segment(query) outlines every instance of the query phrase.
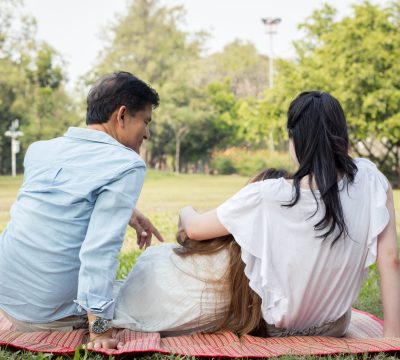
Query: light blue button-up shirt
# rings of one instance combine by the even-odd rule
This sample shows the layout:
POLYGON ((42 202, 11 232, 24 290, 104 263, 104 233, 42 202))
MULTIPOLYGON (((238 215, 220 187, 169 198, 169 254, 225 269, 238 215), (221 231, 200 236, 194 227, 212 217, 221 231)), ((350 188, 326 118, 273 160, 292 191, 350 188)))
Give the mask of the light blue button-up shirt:
POLYGON ((11 210, 11 220, 0 237, 0 308, 18 320, 39 323, 44 323, 72 315, 82 315, 88 310, 100 317, 112 318, 114 310, 112 291, 117 265, 117 258, 121 248, 128 223, 142 187, 145 174, 145 164, 136 152, 124 146, 104 132, 80 128, 70 128, 63 137, 31 144, 26 154, 24 181, 16 201, 11 210))

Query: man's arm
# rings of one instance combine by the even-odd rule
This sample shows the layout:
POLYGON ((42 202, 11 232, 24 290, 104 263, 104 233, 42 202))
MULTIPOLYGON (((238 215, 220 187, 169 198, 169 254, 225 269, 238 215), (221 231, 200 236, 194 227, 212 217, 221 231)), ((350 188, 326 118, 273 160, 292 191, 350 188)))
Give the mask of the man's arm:
MULTIPOLYGON (((111 320, 114 312, 113 285, 118 264, 117 260, 123 241, 127 226, 141 189, 144 178, 145 170, 142 166, 131 170, 119 179, 104 186, 100 189, 91 216, 86 236, 80 251, 80 257, 81 265, 79 275, 78 293, 76 302, 93 318, 98 317, 111 320)), ((91 340, 99 336, 95 334, 91 334, 91 340)))
POLYGON ((390 217, 389 222, 385 229, 378 237, 378 247, 377 264, 380 272, 381 292, 384 314, 384 337, 400 337, 400 266, 398 252, 393 194, 390 186, 387 195, 387 207, 390 217))

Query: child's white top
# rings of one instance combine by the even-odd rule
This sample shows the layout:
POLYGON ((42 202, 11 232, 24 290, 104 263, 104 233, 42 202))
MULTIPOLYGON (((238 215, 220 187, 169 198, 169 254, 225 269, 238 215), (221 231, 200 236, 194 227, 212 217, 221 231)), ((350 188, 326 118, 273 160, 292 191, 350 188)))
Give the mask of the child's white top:
POLYGON ((388 183, 385 177, 368 159, 356 159, 355 163, 358 169, 354 183, 349 184, 345 178, 339 181, 340 197, 345 221, 348 227, 349 237, 339 239, 331 248, 332 236, 324 241, 316 236, 324 232, 315 232, 314 225, 324 216, 325 208, 318 191, 314 191, 318 201, 319 209, 310 189, 301 189, 301 195, 298 203, 292 207, 282 207, 293 199, 293 185, 283 178, 266 180, 248 185, 216 209, 219 220, 234 237, 242 249, 242 258, 246 265, 245 272, 250 281, 250 287, 262 298, 262 313, 266 322, 287 329, 304 329, 338 319, 342 315, 351 307, 359 292, 362 283, 367 274, 367 268, 375 262, 377 253, 377 237, 386 226, 389 220, 389 214, 386 205, 388 183))
POLYGON ((135 331, 150 332, 159 332, 164 336, 178 336, 208 330, 214 326, 216 320, 220 320, 223 313, 230 304, 228 284, 225 277, 229 262, 229 253, 227 248, 216 253, 205 255, 196 255, 180 256, 174 253, 174 249, 181 247, 176 244, 163 244, 158 246, 151 247, 139 256, 129 275, 125 280, 120 288, 116 288, 117 295, 113 323, 114 327, 127 328, 135 331))

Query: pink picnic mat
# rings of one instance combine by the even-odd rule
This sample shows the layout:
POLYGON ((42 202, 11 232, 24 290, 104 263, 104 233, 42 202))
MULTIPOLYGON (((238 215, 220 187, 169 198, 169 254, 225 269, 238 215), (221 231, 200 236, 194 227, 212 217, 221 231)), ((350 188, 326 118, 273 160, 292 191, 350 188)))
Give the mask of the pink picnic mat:
MULTIPOLYGON (((120 330, 115 334, 125 342, 124 349, 97 351, 104 354, 150 353, 155 352, 166 354, 188 355, 192 356, 240 358, 244 357, 265 358, 286 355, 319 355, 343 353, 356 353, 400 351, 400 338, 382 338, 383 324, 381 320, 368 313, 353 310, 351 324, 346 337, 342 338, 320 337, 313 336, 305 337, 269 338, 263 338, 248 336, 240 338, 229 332, 218 334, 200 334, 188 336, 161 338, 158 333, 143 333, 126 330, 120 330)), ((82 342, 86 333, 85 329, 69 332, 45 332, 23 333, 10 330, 12 325, 0 314, 0 345, 25 349, 30 351, 60 354, 71 354, 82 342)))

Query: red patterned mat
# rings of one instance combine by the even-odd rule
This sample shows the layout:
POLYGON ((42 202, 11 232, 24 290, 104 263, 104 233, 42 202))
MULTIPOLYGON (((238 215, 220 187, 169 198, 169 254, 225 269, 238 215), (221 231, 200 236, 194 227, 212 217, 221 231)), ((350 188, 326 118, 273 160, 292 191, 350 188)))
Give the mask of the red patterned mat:
MULTIPOLYGON (((260 338, 249 336, 239 338, 232 333, 212 334, 214 335, 202 334, 188 336, 161 338, 158 333, 142 333, 125 330, 118 331, 116 335, 125 342, 123 350, 98 351, 102 353, 116 355, 130 353, 140 353, 157 352, 167 354, 172 354, 196 356, 239 358, 243 357, 264 358, 286 355, 319 355, 343 353, 355 353, 378 352, 400 351, 400 338, 382 338, 382 321, 370 314, 353 310, 351 324, 348 332, 345 338, 315 337, 260 338)), ((25 333, 10 331, 11 324, 0 315, 0 345, 18 348, 36 352, 42 352, 58 354, 71 354, 82 342, 86 332, 84 329, 70 332, 45 332, 25 333)))

